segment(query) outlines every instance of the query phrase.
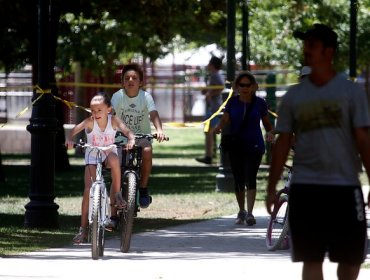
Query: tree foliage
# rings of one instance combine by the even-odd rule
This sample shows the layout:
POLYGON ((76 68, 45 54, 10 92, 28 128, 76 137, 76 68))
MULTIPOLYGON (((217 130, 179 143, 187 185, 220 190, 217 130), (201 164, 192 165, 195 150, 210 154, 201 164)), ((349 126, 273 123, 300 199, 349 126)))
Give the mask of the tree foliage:
POLYGON ((61 28, 58 49, 60 65, 68 66, 71 59, 81 62, 83 67, 91 69, 99 69, 103 65, 111 64, 115 60, 121 58, 130 59, 137 53, 153 61, 167 53, 171 48, 177 35, 181 35, 185 42, 196 42, 198 45, 222 41, 226 26, 225 3, 221 1, 216 2, 212 1, 180 0, 178 1, 164 0, 148 1, 150 0, 128 1, 122 5, 122 1, 114 0, 110 1, 91 1, 89 8, 76 14, 66 12, 61 19, 61 28))
MULTIPOLYGON (((305 30, 314 23, 323 23, 329 25, 338 33, 340 45, 337 60, 337 65, 341 70, 348 69, 349 59, 350 14, 350 1, 346 0, 297 0, 287 1, 283 0, 265 1, 249 0, 250 20, 250 31, 251 59, 260 65, 268 66, 272 64, 287 65, 297 68, 301 66, 301 42, 295 39, 292 35, 294 30, 305 30)), ((358 32, 357 56, 359 69, 363 67, 368 63, 369 51, 369 27, 370 0, 358 0, 358 32)))

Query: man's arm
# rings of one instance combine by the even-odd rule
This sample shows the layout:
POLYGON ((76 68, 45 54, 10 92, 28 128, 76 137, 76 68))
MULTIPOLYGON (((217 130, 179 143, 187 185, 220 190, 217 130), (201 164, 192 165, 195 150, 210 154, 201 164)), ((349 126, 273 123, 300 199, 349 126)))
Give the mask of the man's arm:
POLYGON ((286 162, 289 151, 292 145, 292 141, 293 137, 292 133, 280 133, 276 141, 277 142, 273 145, 272 154, 272 159, 270 167, 267 190, 266 205, 267 212, 270 214, 272 213, 272 208, 271 210, 273 204, 276 199, 276 186, 279 180, 284 167, 285 162, 286 162))
MULTIPOLYGON (((360 128, 355 128, 354 130, 354 134, 358 149, 363 165, 365 168, 368 178, 369 182, 370 180, 370 141, 369 128, 367 127, 362 127, 360 128)), ((369 191, 367 200, 368 207, 370 207, 370 189, 369 191)))

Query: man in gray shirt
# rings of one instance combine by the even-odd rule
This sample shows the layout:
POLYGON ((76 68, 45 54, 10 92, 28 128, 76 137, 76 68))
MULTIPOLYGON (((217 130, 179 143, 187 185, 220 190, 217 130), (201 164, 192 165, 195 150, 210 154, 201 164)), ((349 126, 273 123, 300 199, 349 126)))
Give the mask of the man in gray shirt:
POLYGON ((366 219, 363 196, 359 176, 362 161, 369 178, 370 172, 370 143, 369 134, 370 120, 366 95, 360 87, 336 72, 333 66, 333 61, 337 48, 337 35, 328 25, 316 24, 306 32, 296 32, 294 37, 303 40, 304 64, 311 67, 311 74, 296 85, 292 86, 283 98, 278 114, 276 129, 279 136, 273 150, 271 166, 267 190, 266 207, 271 215, 273 204, 276 200, 276 186, 294 139, 293 173, 289 197, 289 222, 292 246, 292 258, 294 262, 303 262, 303 279, 323 279, 322 265, 327 252, 330 261, 338 263, 337 275, 339 279, 357 279, 360 267, 366 255, 366 219))
MULTIPOLYGON (((224 80, 220 72, 222 65, 222 60, 214 55, 210 60, 207 66, 207 70, 209 71, 209 75, 208 86, 211 86, 201 92, 205 95, 206 105, 206 119, 210 118, 214 113, 218 110, 222 103, 222 98, 221 94, 223 89, 224 84, 224 80)), ((203 163, 207 164, 211 164, 214 156, 214 149, 216 137, 214 131, 215 126, 219 123, 219 117, 217 116, 210 120, 209 130, 205 132, 205 157, 200 158, 196 158, 197 161, 203 163)))

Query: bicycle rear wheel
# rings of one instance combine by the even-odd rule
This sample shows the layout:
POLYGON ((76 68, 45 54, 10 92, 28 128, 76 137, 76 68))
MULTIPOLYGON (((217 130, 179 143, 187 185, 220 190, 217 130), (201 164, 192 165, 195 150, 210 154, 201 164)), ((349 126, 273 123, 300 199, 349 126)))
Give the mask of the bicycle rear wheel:
POLYGON ((124 177, 124 181, 123 183, 125 186, 124 196, 127 203, 127 208, 122 211, 121 220, 121 241, 120 248, 121 252, 125 253, 129 251, 130 245, 133 226, 134 215, 136 206, 136 193, 137 179, 135 173, 130 172, 124 177))
POLYGON ((99 184, 95 183, 92 186, 93 191, 92 208, 92 212, 91 239, 92 259, 96 260, 97 259, 103 254, 103 247, 104 243, 103 238, 103 229, 100 224, 100 218, 101 212, 100 214, 101 204, 101 187, 99 184))
POLYGON ((272 251, 280 249, 284 249, 285 242, 287 242, 287 236, 289 227, 288 226, 288 195, 284 195, 279 198, 279 200, 276 204, 268 224, 266 236, 266 245, 269 251, 272 251))

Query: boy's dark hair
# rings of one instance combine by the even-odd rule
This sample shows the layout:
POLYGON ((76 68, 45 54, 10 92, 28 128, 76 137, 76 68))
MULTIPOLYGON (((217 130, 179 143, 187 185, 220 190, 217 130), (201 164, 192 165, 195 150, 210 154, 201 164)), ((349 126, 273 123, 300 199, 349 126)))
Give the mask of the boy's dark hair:
POLYGON ((220 70, 222 66, 222 59, 215 56, 212 56, 209 62, 209 64, 211 64, 218 70, 220 70))
POLYGON ((99 92, 95 94, 92 98, 99 96, 101 96, 103 99, 104 105, 105 103, 108 107, 112 107, 111 100, 107 93, 103 92, 99 92))
POLYGON ((144 74, 142 69, 139 64, 135 63, 131 63, 124 66, 122 70, 121 77, 121 81, 123 81, 124 76, 126 72, 130 71, 134 71, 138 73, 141 83, 144 79, 144 74))

